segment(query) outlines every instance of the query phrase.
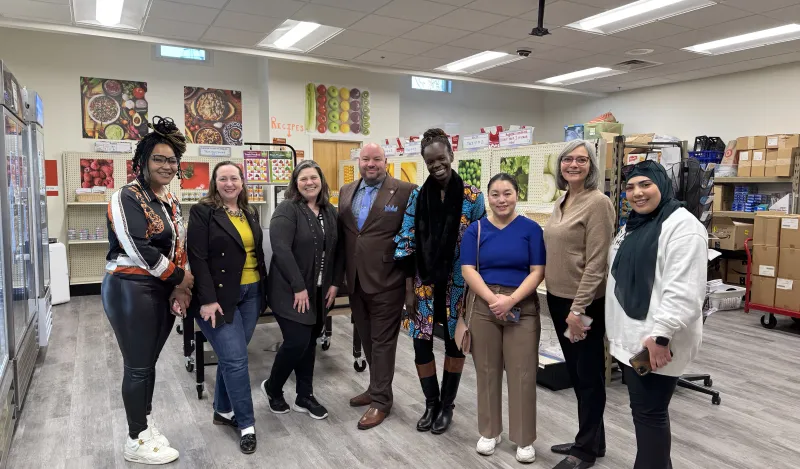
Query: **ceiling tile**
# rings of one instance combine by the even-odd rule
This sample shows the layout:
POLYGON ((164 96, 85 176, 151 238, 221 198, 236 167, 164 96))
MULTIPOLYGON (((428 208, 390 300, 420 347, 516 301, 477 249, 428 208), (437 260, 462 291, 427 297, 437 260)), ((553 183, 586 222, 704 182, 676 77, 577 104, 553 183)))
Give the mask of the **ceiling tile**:
POLYGON ((589 56, 576 59, 568 62, 570 64, 576 66, 576 69, 582 69, 596 67, 609 67, 624 60, 614 55, 600 54, 594 54, 589 56))
POLYGON ((465 6, 470 9, 510 16, 518 16, 536 9, 537 2, 533 2, 529 0, 477 0, 465 6))
POLYGON ((787 22, 793 22, 797 23, 800 22, 800 3, 789 7, 771 11, 764 13, 764 17, 765 16, 778 19, 783 20, 787 22))
POLYGON ((475 31, 479 31, 508 19, 508 17, 480 11, 461 8, 435 20, 431 24, 439 25, 445 27, 450 27, 475 31))
POLYGON ((380 16, 372 14, 366 17, 356 23, 349 28, 353 30, 377 34, 388 35, 393 37, 400 36, 422 25, 417 22, 380 16))
POLYGON ((330 40, 329 42, 354 47, 362 47, 370 49, 374 48, 390 40, 391 36, 385 36, 357 31, 349 30, 345 30, 330 40))
POLYGON ((212 8, 222 9, 229 0, 170 0, 177 3, 181 3, 212 8))
POLYGON ((367 52, 370 49, 364 48, 354 47, 327 42, 314 49, 311 53, 312 55, 345 60, 350 60, 367 52))
POLYGON ((657 21, 619 32, 613 35, 619 37, 633 40, 644 41, 650 41, 661 38, 671 36, 685 32, 690 29, 662 21, 657 21))
POLYGON ((511 43, 513 39, 495 36, 479 33, 473 33, 473 34, 457 40, 450 43, 450 45, 461 47, 483 50, 493 50, 498 47, 511 43))
POLYGON ((531 41, 554 45, 557 46, 567 46, 578 43, 587 41, 598 37, 598 35, 575 30, 561 27, 563 28, 550 29, 550 34, 542 37, 537 37, 531 36, 531 41))
POLYGON ((653 86, 657 86, 672 83, 673 80, 663 77, 656 77, 632 82, 626 82, 625 86, 629 87, 634 86, 640 87, 653 86))
POLYGON ((64 5, 68 5, 70 4, 70 0, 31 0, 33 1, 41 3, 57 4, 64 5))
POLYGON ((192 40, 199 40, 207 28, 206 26, 195 23, 190 23, 172 20, 160 19, 162 18, 149 17, 146 22, 143 32, 152 35, 162 37, 192 40))
POLYGON ((527 58, 508 64, 508 67, 525 70, 527 78, 531 81, 534 81, 576 71, 575 65, 566 64, 531 58, 527 58))
POLYGON ((475 0, 435 0, 439 3, 462 7, 467 5, 473 1, 475 0))
POLYGON ((414 55, 423 53, 437 47, 439 45, 430 43, 401 38, 395 38, 378 47, 376 49, 393 52, 397 52, 414 55))
POLYGON ((253 47, 261 41, 266 35, 262 33, 225 28, 214 26, 210 26, 201 39, 204 41, 247 47, 253 47))
POLYGON ((417 21, 423 16, 428 22, 452 11, 456 8, 453 6, 436 3, 425 0, 395 0, 374 12, 375 14, 388 17, 417 21))
POLYGON ((718 39, 719 37, 706 31, 700 30, 691 30, 684 33, 655 40, 652 41, 653 43, 664 46, 676 49, 680 49, 718 39))
POLYGON ((596 36, 587 41, 572 44, 571 47, 594 52, 604 52, 612 50, 627 50, 637 48, 639 43, 631 40, 610 36, 596 36))
POLYGON ((516 41, 509 44, 495 48, 496 51, 509 53, 516 54, 518 50, 523 49, 528 50, 532 52, 537 52, 549 50, 553 49, 557 47, 549 44, 537 43, 530 41, 516 41))
POLYGON ((563 48, 556 48, 544 51, 534 52, 530 57, 541 59, 557 62, 570 62, 577 59, 593 55, 592 52, 576 49, 561 47, 563 48))
POLYGON ((661 45, 643 42, 637 42, 635 46, 627 45, 620 48, 604 51, 604 54, 613 55, 630 59, 639 58, 643 60, 650 60, 651 55, 655 55, 673 51, 674 49, 661 45), (654 51, 648 55, 638 56, 632 56, 627 54, 628 51, 634 49, 651 49, 654 51))
POLYGON ((685 81, 706 78, 714 75, 714 73, 707 70, 697 70, 695 71, 685 72, 681 73, 666 75, 665 78, 671 79, 676 82, 681 81, 685 81))
POLYGON ((422 70, 432 70, 448 63, 447 60, 420 56, 414 56, 399 62, 394 66, 401 66, 407 68, 422 70))
POLYGON ((27 0, 15 0, 12 2, 4 2, 2 9, 2 15, 7 17, 25 19, 52 23, 71 24, 72 20, 71 10, 69 5, 58 5, 40 2, 35 2, 27 0))
POLYGON ((446 45, 444 46, 440 46, 424 53, 424 56, 448 60, 451 61, 459 60, 473 55, 482 52, 481 50, 469 49, 446 45))
POLYGON ((366 15, 365 13, 322 5, 308 4, 290 17, 294 20, 312 22, 340 28, 346 28, 362 18, 366 15))
POLYGON ((229 11, 222 11, 212 25, 232 29, 238 29, 266 34, 271 32, 278 26, 283 23, 284 19, 266 17, 257 15, 240 13, 229 11))
POLYGON ((737 8, 756 13, 761 13, 783 8, 788 6, 795 5, 799 3, 797 0, 757 0, 759 1, 751 0, 720 0, 727 6, 737 8))
POLYGON ((699 58, 698 54, 682 50, 672 50, 663 53, 659 53, 642 57, 643 60, 653 61, 667 64, 668 63, 672 63, 695 59, 699 58))
POLYGON ((425 24, 403 35, 406 38, 441 44, 445 44, 462 37, 469 35, 472 32, 459 29, 448 28, 432 24, 425 24))
POLYGON ((516 39, 525 39, 529 37, 532 29, 536 26, 535 22, 530 21, 517 18, 510 18, 510 19, 484 29, 481 32, 488 34, 516 39))
POLYGON ((508 81, 515 81, 527 77, 528 73, 523 70, 502 66, 491 68, 471 75, 481 78, 508 81))
POLYGON ((412 57, 411 55, 394 52, 372 50, 355 58, 354 61, 390 66, 408 58, 412 57))
MULTIPOLYGON (((562 26, 601 13, 603 9, 576 3, 570 1, 562 0, 550 5, 546 5, 544 18, 546 25, 562 26)), ((538 9, 521 16, 521 18, 531 20, 535 22, 538 21, 538 9)))
POLYGON ((305 2, 294 0, 230 0, 225 9, 241 13, 258 15, 284 19, 290 17, 304 6, 305 2))
POLYGON ((570 0, 574 3, 577 3, 590 6, 604 10, 612 9, 626 4, 631 3, 631 0, 570 0))
POLYGON ((714 35, 718 38, 724 38, 753 32, 779 26, 786 24, 786 22, 764 16, 755 15, 715 25, 702 28, 704 31, 714 35))
POLYGON ((171 2, 162 0, 154 0, 147 16, 177 21, 181 21, 209 25, 213 23, 220 10, 216 9, 171 2))
MULTIPOLYGON (((664 22, 693 29, 699 29, 749 16, 751 13, 739 9, 717 4, 687 13, 664 19, 664 22)), ((760 0, 751 0, 755 2, 760 0)))

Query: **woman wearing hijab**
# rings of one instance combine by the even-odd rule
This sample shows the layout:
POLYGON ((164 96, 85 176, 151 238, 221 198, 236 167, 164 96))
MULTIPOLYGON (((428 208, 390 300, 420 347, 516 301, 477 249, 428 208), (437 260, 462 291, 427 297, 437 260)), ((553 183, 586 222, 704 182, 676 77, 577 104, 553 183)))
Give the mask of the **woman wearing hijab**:
POLYGON ((612 356, 622 364, 624 377, 628 387, 637 440, 637 454, 634 469, 671 469, 671 437, 668 407, 679 377, 698 352, 702 338, 702 309, 705 293, 707 269, 707 232, 703 225, 674 198, 672 183, 663 167, 652 160, 636 164, 627 179, 626 194, 634 210, 611 247, 609 258, 610 271, 606 293, 606 329, 612 356), (652 372, 640 376, 630 365, 630 359, 647 348, 652 372))
POLYGON ((426 400, 425 412, 417 424, 417 430, 441 434, 447 430, 452 420, 454 404, 465 358, 453 339, 458 316, 463 311, 464 279, 461 272, 460 248, 462 236, 471 223, 485 216, 484 199, 478 188, 465 183, 451 167, 454 156, 449 140, 442 129, 427 130, 421 142, 422 154, 430 174, 420 190, 415 190, 409 199, 401 231, 396 238, 397 245, 395 259, 410 259, 414 272, 414 298, 407 301, 408 317, 404 321, 414 342, 416 368, 426 400), (445 360, 441 391, 438 384, 433 346, 433 328, 436 323, 444 325, 445 335, 445 360))

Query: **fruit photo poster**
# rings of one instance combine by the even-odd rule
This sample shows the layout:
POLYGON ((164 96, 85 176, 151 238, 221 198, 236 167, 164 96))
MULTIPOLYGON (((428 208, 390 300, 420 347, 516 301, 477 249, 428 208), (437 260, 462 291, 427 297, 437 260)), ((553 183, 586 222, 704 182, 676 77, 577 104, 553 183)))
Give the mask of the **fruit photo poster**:
POLYGON ((107 159, 90 159, 82 158, 80 161, 80 167, 81 187, 86 189, 103 186, 110 189, 114 189, 113 168, 114 164, 113 160, 107 159))
POLYGON ((321 134, 358 134, 366 136, 370 135, 370 92, 356 87, 350 87, 309 83, 306 86, 306 106, 305 125, 308 130, 314 129, 321 134))
POLYGON ((185 135, 189 143, 204 145, 224 145, 241 146, 243 137, 242 116, 242 95, 240 91, 184 86, 185 135))

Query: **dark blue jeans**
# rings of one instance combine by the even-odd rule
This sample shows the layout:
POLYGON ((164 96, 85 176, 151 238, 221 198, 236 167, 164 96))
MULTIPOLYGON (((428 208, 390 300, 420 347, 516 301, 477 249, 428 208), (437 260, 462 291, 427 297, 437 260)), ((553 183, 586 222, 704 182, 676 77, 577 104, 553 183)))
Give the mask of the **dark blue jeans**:
POLYGON ((229 323, 218 320, 214 329, 210 321, 198 320, 200 329, 211 344, 218 358, 218 363, 214 399, 214 411, 222 413, 234 411, 240 430, 255 425, 249 373, 247 346, 251 339, 262 308, 262 293, 261 282, 240 286, 240 299, 235 312, 225 314, 233 314, 233 321, 229 323))

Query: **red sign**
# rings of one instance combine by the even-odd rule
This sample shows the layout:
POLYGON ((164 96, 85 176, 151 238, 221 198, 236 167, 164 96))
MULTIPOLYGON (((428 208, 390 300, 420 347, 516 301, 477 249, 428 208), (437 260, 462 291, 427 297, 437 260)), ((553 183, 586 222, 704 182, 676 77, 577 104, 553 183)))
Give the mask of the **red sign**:
POLYGON ((45 167, 45 174, 46 196, 59 196, 58 185, 58 164, 57 160, 51 160, 47 159, 44 161, 45 167))

